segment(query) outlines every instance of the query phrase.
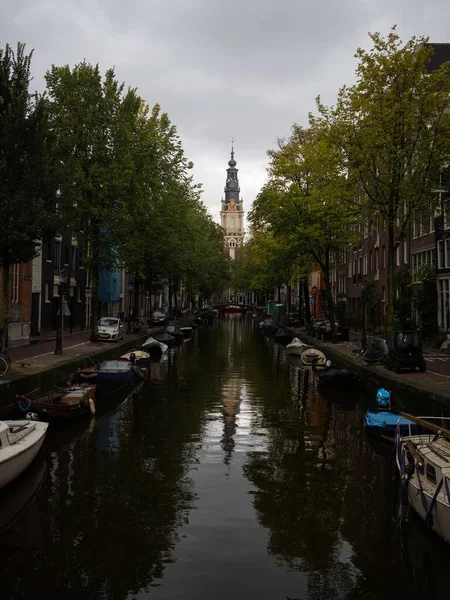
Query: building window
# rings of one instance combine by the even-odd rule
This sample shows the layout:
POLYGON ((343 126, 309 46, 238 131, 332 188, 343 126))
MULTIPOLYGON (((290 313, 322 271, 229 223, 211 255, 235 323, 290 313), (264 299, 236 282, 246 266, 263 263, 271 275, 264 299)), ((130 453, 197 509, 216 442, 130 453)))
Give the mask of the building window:
POLYGON ((378 271, 379 267, 379 249, 376 249, 375 252, 375 270, 378 271))
POLYGON ((406 240, 403 244, 403 261, 406 265, 408 262, 408 252, 407 247, 408 245, 406 240))
POLYGON ((385 268, 386 266, 386 248, 384 245, 382 248, 382 267, 385 268))
POLYGON ((447 238, 445 241, 445 268, 449 268, 450 266, 450 244, 448 243, 449 241, 447 238))
POLYGON ((54 285, 53 288, 53 297, 59 297, 59 289, 60 289, 59 285, 54 285))
POLYGON ((82 300, 81 299, 81 289, 79 286, 77 289, 77 300, 80 304, 82 300))
POLYGON ((19 302, 19 275, 20 269, 19 264, 14 264, 12 269, 11 286, 11 304, 15 304, 19 302))
POLYGON ((46 242, 46 260, 49 262, 53 261, 52 260, 52 250, 53 244, 52 240, 50 240, 46 242))
POLYGON ((442 330, 446 330, 450 325, 449 308, 450 310, 449 299, 450 283, 450 279, 446 278, 447 279, 440 279, 437 281, 438 285, 438 322, 439 326, 442 330))
POLYGON ((368 273, 368 256, 366 253, 363 258, 363 275, 367 275, 368 273))
POLYGON ((423 252, 416 253, 412 255, 412 280, 414 284, 420 282, 420 272, 423 266, 434 266, 435 262, 435 250, 431 249, 423 252))
POLYGON ((69 266, 69 247, 66 246, 64 250, 64 264, 65 266, 69 266))
POLYGON ((373 268, 373 258, 372 251, 370 251, 369 254, 369 271, 372 272, 373 268))
POLYGON ((72 259, 71 268, 74 272, 76 270, 77 258, 77 248, 76 246, 72 246, 72 259))
POLYGON ((396 250, 396 266, 400 266, 400 246, 398 246, 396 250))
POLYGON ((45 302, 48 303, 50 302, 50 298, 49 293, 50 295, 49 284, 47 283, 46 282, 44 287, 45 293, 45 302))

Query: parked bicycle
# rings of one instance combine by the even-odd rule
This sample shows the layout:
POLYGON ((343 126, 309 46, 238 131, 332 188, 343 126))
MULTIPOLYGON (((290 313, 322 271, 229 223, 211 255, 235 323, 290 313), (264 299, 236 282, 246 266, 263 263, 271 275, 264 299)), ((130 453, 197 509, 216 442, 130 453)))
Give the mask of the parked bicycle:
POLYGON ((0 353, 0 377, 2 377, 6 374, 9 369, 11 365, 11 360, 7 352, 5 350, 4 352, 0 353))
POLYGON ((370 366, 378 364, 382 364, 384 365, 389 363, 389 355, 387 343, 384 339, 378 338, 369 338, 363 349, 361 344, 350 342, 347 346, 346 350, 349 357, 354 359, 361 357, 362 364, 366 366, 370 366))

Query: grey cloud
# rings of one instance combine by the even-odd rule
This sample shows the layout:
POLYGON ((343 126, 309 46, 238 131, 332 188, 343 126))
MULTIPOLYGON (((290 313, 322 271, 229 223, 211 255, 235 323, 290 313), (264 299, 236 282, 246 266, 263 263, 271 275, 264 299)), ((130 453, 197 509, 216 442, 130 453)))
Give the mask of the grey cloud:
POLYGON ((318 0, 311 2, 296 0, 165 0, 135 0, 128 2, 116 0, 1 0, 2 18, 0 25, 0 43, 22 41, 35 50, 33 68, 35 87, 42 89, 45 70, 52 64, 74 64, 85 58, 106 68, 115 64, 118 77, 133 87, 151 104, 160 103, 177 127, 188 156, 195 162, 195 178, 204 183, 204 202, 216 216, 219 211, 231 139, 234 134, 242 191, 247 209, 265 178, 266 150, 274 145, 277 137, 288 135, 292 122, 306 123, 308 112, 314 109, 314 98, 319 93, 327 103, 333 102, 339 86, 353 81, 355 65, 354 52, 359 45, 368 46, 367 32, 378 30, 385 34, 395 22, 404 40, 414 34, 427 34, 435 41, 449 41, 448 26, 450 8, 444 0, 436 0, 425 3, 420 0, 318 0))

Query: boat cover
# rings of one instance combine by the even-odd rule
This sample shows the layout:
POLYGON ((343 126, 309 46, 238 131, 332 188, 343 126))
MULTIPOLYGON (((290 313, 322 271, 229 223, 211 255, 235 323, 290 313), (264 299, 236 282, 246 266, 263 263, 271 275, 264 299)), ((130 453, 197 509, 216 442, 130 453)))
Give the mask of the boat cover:
POLYGON ((162 342, 158 341, 152 337, 149 337, 144 343, 141 348, 143 349, 148 348, 155 345, 160 347, 162 351, 163 355, 168 349, 168 346, 162 342))
POLYGON ((368 427, 377 428, 395 427, 398 423, 401 426, 411 426, 412 431, 416 431, 416 424, 409 420, 399 416, 398 414, 388 411, 367 411, 365 417, 365 422, 368 427))
POLYGON ((294 338, 286 347, 288 349, 299 348, 304 347, 304 348, 308 347, 307 345, 298 338, 294 338))

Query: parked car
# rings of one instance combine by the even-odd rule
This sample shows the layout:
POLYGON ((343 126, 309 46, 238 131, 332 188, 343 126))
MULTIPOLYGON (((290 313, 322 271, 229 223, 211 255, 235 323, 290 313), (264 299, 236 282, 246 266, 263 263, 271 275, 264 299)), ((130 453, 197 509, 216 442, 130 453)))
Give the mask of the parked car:
POLYGON ((166 314, 163 312, 159 311, 155 311, 152 315, 152 324, 155 325, 161 325, 165 324, 166 320, 166 314))
POLYGON ((308 334, 313 337, 317 337, 317 331, 321 325, 325 322, 325 319, 322 319, 314 318, 308 327, 308 334))
MULTIPOLYGON (((317 338, 323 341, 332 340, 332 330, 330 321, 325 321, 317 328, 317 338)), ((349 341, 349 329, 341 322, 335 321, 336 334, 338 341, 349 341)))
POLYGON ((124 327, 122 322, 119 318, 115 317, 103 317, 99 319, 98 324, 97 339, 104 341, 111 341, 118 342, 119 340, 124 338, 124 327))

